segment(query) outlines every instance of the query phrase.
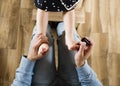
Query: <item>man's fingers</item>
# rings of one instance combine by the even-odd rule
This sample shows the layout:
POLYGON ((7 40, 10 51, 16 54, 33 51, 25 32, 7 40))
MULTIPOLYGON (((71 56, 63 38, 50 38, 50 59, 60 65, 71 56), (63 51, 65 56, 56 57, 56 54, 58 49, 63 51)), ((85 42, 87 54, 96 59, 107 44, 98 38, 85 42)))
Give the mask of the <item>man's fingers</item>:
POLYGON ((48 39, 47 37, 43 35, 39 35, 37 40, 37 44, 39 47, 42 43, 46 43, 49 44, 48 39))
POLYGON ((71 49, 72 50, 79 50, 80 42, 75 42, 77 43, 74 43, 71 49))
POLYGON ((84 56, 84 52, 86 44, 85 42, 81 42, 80 49, 79 50, 81 54, 82 58, 84 56))
POLYGON ((87 37, 85 38, 90 41, 92 47, 94 44, 93 40, 87 37))
POLYGON ((48 43, 48 37, 42 35, 39 39, 40 39, 44 42, 48 43))
POLYGON ((92 50, 92 48, 94 44, 93 40, 89 39, 91 38, 86 37, 86 39, 90 41, 91 45, 86 48, 84 54, 85 52, 85 56, 86 60, 91 54, 92 50))

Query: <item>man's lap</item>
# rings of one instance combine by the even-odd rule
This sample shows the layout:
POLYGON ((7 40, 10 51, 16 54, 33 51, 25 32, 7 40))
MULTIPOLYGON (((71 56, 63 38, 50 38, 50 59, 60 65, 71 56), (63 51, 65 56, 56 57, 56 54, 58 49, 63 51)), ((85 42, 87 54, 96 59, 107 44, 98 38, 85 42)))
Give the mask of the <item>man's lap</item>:
MULTIPOLYGON (((61 25, 58 24, 57 30, 58 36, 58 60, 59 64, 58 68, 58 72, 57 72, 59 77, 57 77, 58 78, 62 79, 65 82, 69 84, 71 84, 72 86, 80 86, 79 84, 79 80, 78 79, 77 74, 74 63, 74 52, 68 50, 64 40, 65 40, 63 27, 62 23, 60 23, 61 25), (72 84, 75 84, 73 85, 72 84)), ((47 54, 44 58, 37 61, 34 68, 33 82, 33 83, 37 83, 45 85, 45 83, 48 84, 52 83, 56 78, 56 72, 55 64, 54 55, 54 44, 53 46, 54 42, 53 39, 50 33, 49 33, 50 31, 49 31, 48 31, 47 35, 49 40, 50 48, 49 52, 47 54)), ((37 32, 37 29, 35 28, 33 32, 33 36, 32 39, 37 32)), ((49 25, 48 28, 50 30, 50 27, 49 25)))

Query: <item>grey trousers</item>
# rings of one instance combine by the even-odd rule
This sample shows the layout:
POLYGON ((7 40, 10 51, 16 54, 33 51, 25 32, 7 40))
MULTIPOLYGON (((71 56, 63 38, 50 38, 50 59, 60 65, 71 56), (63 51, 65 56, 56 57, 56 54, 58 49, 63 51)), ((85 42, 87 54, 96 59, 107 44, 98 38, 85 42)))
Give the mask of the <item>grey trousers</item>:
MULTIPOLYGON (((69 51, 66 45, 65 44, 65 33, 63 28, 64 26, 62 22, 60 23, 59 23, 56 29, 57 29, 57 33, 58 37, 57 42, 58 50, 58 70, 56 70, 55 63, 55 54, 54 45, 54 41, 55 41, 57 40, 54 40, 51 33, 51 29, 50 25, 48 25, 47 32, 47 34, 49 42, 49 52, 41 59, 37 61, 36 62, 34 69, 34 73, 32 81, 32 85, 30 86, 81 86, 78 78, 76 69, 75 68, 74 57, 75 51, 69 51)), ((78 35, 76 31, 74 31, 74 37, 76 41, 80 41, 79 35, 78 35)), ((35 25, 35 27, 32 35, 32 39, 37 32, 37 29, 35 25)))

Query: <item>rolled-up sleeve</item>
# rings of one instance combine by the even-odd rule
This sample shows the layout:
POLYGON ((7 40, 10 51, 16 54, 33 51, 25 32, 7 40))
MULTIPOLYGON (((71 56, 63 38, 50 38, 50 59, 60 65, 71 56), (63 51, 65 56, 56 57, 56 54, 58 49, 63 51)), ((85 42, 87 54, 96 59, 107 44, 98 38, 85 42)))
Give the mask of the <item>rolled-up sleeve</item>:
POLYGON ((22 57, 19 67, 17 68, 15 78, 11 86, 31 86, 31 82, 33 73, 33 69, 35 64, 35 61, 31 61, 26 58, 23 56, 22 57))
POLYGON ((87 61, 86 61, 84 65, 81 67, 80 68, 76 67, 77 73, 78 73, 79 81, 80 81, 82 86, 104 86, 102 84, 98 79, 96 74, 88 64, 87 61))

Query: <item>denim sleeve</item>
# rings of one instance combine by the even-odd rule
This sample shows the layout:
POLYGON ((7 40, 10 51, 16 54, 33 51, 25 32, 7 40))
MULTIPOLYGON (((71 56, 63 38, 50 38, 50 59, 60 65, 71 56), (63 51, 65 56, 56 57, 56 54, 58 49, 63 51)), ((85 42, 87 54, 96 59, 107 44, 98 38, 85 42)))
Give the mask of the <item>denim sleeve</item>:
POLYGON ((82 67, 78 68, 76 68, 78 75, 80 83, 81 81, 81 86, 104 86, 102 84, 98 79, 96 74, 87 63, 86 61, 85 63, 82 67))
POLYGON ((26 58, 23 56, 21 60, 20 64, 16 71, 16 75, 14 80, 11 86, 31 86, 31 82, 33 73, 33 69, 35 64, 35 61, 31 61, 26 58))

